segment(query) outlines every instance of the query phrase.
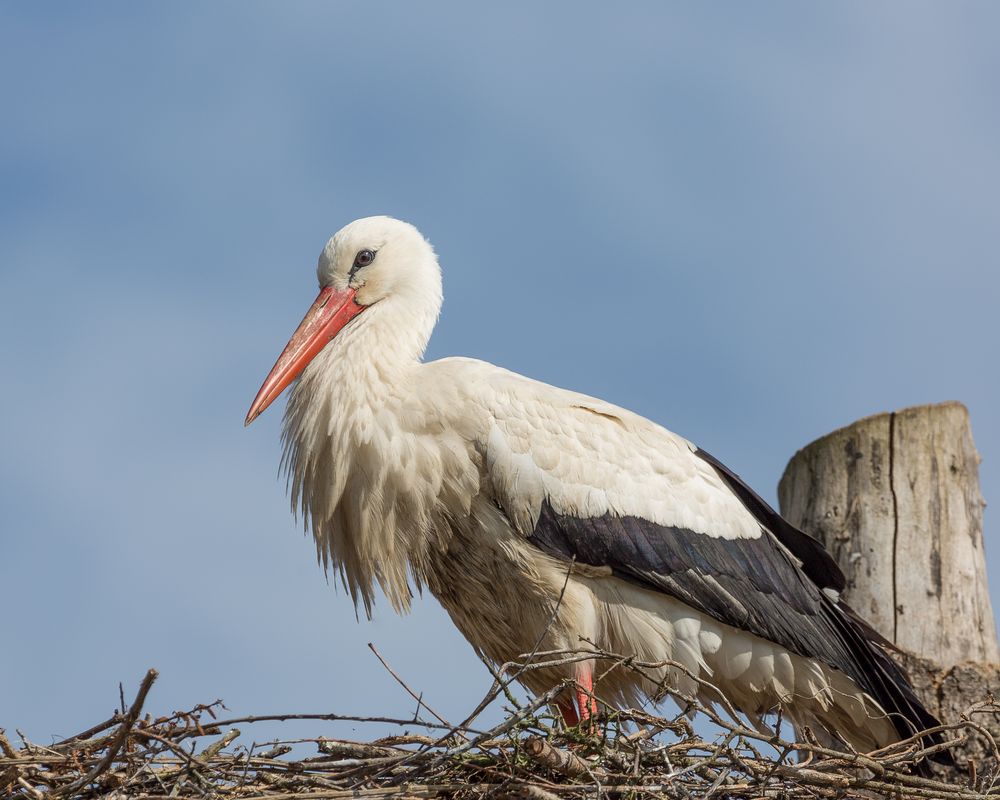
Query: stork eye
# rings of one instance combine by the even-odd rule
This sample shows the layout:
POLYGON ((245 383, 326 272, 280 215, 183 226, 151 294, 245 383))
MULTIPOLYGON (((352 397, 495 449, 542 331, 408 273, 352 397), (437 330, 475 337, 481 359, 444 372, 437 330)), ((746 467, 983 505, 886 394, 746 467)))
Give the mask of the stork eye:
POLYGON ((369 249, 364 249, 357 253, 354 263, 354 268, 360 268, 368 266, 374 261, 376 253, 369 249))

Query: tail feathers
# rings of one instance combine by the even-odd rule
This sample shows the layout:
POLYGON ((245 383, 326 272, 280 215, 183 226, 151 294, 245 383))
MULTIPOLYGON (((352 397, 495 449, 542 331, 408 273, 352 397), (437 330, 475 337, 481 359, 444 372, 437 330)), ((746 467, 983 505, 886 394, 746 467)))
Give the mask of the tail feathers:
MULTIPOLYGON (((884 648, 897 649, 858 617, 849 607, 831 600, 826 603, 825 611, 849 648, 855 663, 855 674, 851 676, 886 712, 900 740, 909 738, 920 732, 940 725, 940 721, 926 709, 914 692, 906 674, 890 657, 884 648)), ((932 733, 921 738, 924 747, 944 742, 942 733, 932 733)), ((938 763, 953 765, 952 755, 945 750, 930 757, 938 763)), ((927 772, 925 764, 922 772, 927 772)))

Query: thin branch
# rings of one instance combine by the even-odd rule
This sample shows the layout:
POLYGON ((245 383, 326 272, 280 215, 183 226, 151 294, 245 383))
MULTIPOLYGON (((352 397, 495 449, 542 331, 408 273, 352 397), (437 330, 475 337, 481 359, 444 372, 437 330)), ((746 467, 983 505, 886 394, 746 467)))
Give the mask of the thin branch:
POLYGON ((132 727, 135 723, 144 704, 147 694, 158 676, 158 672, 154 669, 149 669, 142 682, 136 697, 123 720, 111 746, 105 755, 90 772, 78 780, 56 792, 56 796, 67 796, 88 785, 109 768, 124 744, 132 727))
POLYGON ((418 703, 418 710, 422 706, 441 723, 450 728, 454 727, 423 700, 423 696, 414 692, 386 661, 371 641, 367 645, 382 665, 404 690, 412 696, 418 703))

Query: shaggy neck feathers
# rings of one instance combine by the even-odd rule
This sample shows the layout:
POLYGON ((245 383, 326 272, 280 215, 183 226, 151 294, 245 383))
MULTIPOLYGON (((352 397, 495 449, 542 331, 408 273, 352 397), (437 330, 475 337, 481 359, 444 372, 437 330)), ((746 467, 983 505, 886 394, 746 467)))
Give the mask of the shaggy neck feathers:
POLYGON ((356 606, 361 604, 370 617, 377 584, 398 612, 409 609, 411 577, 420 588, 426 580, 424 567, 428 548, 443 544, 435 533, 434 509, 441 488, 432 482, 441 458, 432 440, 406 421, 422 416, 414 387, 422 356, 438 312, 441 294, 431 292, 424 303, 405 304, 399 298, 388 298, 370 306, 321 351, 296 382, 284 415, 284 463, 290 488, 292 508, 315 537, 318 561, 339 573, 356 606))

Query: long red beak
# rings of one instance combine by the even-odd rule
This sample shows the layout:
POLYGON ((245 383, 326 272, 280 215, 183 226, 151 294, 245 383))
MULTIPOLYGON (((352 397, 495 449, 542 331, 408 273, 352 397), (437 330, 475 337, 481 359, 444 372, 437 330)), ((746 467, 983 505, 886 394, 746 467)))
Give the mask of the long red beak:
POLYGON ((323 348, 348 322, 365 308, 354 301, 356 290, 350 289, 342 291, 324 287, 285 347, 257 394, 246 416, 244 425, 248 425, 262 413, 302 371, 323 348))

